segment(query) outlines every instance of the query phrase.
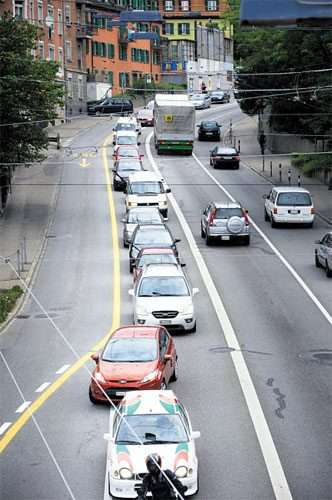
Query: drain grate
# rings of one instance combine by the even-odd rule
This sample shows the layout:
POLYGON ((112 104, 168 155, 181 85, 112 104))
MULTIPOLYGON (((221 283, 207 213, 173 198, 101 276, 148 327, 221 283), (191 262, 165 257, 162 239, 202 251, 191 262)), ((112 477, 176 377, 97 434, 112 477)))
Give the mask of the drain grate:
POLYGON ((18 314, 20 315, 16 315, 16 319, 29 319, 30 317, 30 315, 26 314, 18 314))
POLYGON ((323 350, 314 350, 299 354, 298 356, 302 361, 307 362, 311 362, 319 364, 324 365, 332 366, 332 350, 325 349, 323 350))

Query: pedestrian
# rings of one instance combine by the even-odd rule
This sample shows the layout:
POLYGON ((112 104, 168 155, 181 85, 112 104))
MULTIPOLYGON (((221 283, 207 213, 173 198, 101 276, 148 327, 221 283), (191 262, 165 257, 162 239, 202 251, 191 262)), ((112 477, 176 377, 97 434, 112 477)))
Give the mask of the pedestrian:
POLYGON ((202 93, 206 93, 206 84, 203 82, 202 81, 201 87, 201 91, 202 93))
POLYGON ((264 155, 265 151, 266 139, 266 137, 264 133, 265 132, 261 132, 260 136, 259 137, 259 142, 261 150, 261 154, 264 155))

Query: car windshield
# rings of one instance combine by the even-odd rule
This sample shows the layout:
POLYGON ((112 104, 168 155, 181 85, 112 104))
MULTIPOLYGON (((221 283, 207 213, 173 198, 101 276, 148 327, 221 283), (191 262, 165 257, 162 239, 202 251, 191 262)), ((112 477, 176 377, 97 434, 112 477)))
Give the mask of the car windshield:
POLYGON ((201 95, 199 94, 195 94, 191 96, 191 99, 194 100, 202 100, 205 98, 201 95))
POLYGON ((157 359, 157 344, 155 338, 114 338, 107 345, 102 355, 102 360, 110 362, 149 362, 157 359))
POLYGON ((162 221, 160 213, 158 209, 154 210, 148 210, 144 211, 138 210, 134 210, 130 211, 128 215, 127 222, 132 224, 145 223, 162 223, 162 221))
POLYGON ((139 154, 137 150, 133 148, 119 148, 117 152, 118 156, 125 157, 137 158, 139 154))
POLYGON ((134 182, 130 183, 129 190, 130 194, 145 194, 143 195, 150 194, 159 194, 164 193, 164 188, 162 182, 156 181, 148 181, 146 182, 134 182))
POLYGON ((153 246, 155 247, 159 245, 164 245, 171 246, 173 243, 172 237, 168 231, 164 229, 153 230, 152 228, 148 230, 139 230, 136 234, 135 239, 133 243, 138 245, 153 246))
POLYGON ((134 136, 121 136, 117 137, 117 143, 121 145, 121 144, 128 145, 133 145, 137 144, 137 138, 134 136))
POLYGON ((220 219, 228 219, 235 216, 239 217, 243 217, 243 213, 241 209, 242 208, 219 208, 216 210, 216 214, 215 218, 220 219))
POLYGON ((218 126, 217 122, 213 121, 209 122, 202 122, 201 126, 204 128, 209 129, 218 127, 218 126))
POLYGON ((142 169, 140 161, 122 161, 120 162, 119 163, 117 169, 119 171, 141 171, 142 169))
POLYGON ((136 128, 135 124, 131 123, 118 123, 115 128, 116 131, 123 130, 130 130, 135 131, 136 129, 136 128))
POLYGON ((312 205, 312 201, 310 196, 308 193, 296 192, 287 192, 285 193, 280 193, 277 199, 277 205, 282 206, 310 206, 312 205))
POLYGON ((144 415, 125 415, 121 420, 115 441, 116 444, 147 444, 149 445, 167 443, 179 443, 188 441, 188 435, 185 426, 179 414, 146 414, 144 415))
POLYGON ((237 154, 236 150, 226 149, 228 150, 217 149, 216 154, 219 155, 226 157, 227 156, 237 156, 237 154))
POLYGON ((221 97, 225 94, 221 91, 212 91, 211 94, 211 96, 221 97))
POLYGON ((139 290, 138 296, 142 297, 145 296, 149 297, 158 296, 188 296, 189 292, 188 287, 184 278, 180 276, 162 277, 149 277, 143 278, 140 285, 139 290))
POLYGON ((137 267, 142 267, 148 264, 177 264, 177 262, 176 258, 174 254, 145 254, 147 255, 142 255, 137 264, 137 267))

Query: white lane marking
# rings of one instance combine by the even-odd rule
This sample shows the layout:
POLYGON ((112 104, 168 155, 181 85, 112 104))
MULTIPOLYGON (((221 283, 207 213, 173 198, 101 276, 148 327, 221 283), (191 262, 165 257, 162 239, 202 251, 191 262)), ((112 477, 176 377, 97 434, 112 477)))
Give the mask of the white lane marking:
MULTIPOLYGON (((251 418, 261 449, 275 496, 277 500, 290 500, 292 497, 287 480, 280 461, 276 448, 253 383, 234 330, 219 294, 204 260, 199 250, 190 228, 174 196, 170 193, 168 197, 181 225, 209 296, 222 329, 227 345, 235 350, 230 353, 233 363, 251 418)), ((146 147, 147 155, 155 172, 161 174, 151 153, 150 142, 153 132, 151 132, 146 140, 146 147)))
MULTIPOLYGON (((110 500, 109 490, 108 473, 110 464, 111 448, 111 442, 109 441, 107 442, 106 461, 106 468, 104 486, 104 494, 103 499, 106 500, 110 500)), ((114 410, 111 406, 110 411, 109 420, 109 424, 107 432, 111 432, 111 423, 113 416, 114 410)))
POLYGON ((56 374, 61 374, 65 372, 70 366, 70 364, 66 364, 64 365, 60 368, 60 369, 56 371, 56 374))
POLYGON ((5 422, 5 423, 1 425, 0 430, 0 436, 13 424, 10 422, 5 422))
POLYGON ((32 401, 26 401, 20 405, 15 412, 16 413, 22 413, 30 406, 31 402, 32 401))
POLYGON ((50 384, 50 382, 46 382, 42 384, 35 390, 36 393, 40 393, 44 391, 50 384))
MULTIPOLYGON (((248 217, 252 225, 258 233, 264 240, 271 249, 280 260, 295 279, 323 315, 328 322, 332 325, 332 317, 308 286, 292 266, 281 253, 265 234, 259 227, 251 217, 248 217)), ((226 188, 220 184, 218 180, 217 180, 193 153, 193 157, 198 164, 213 181, 226 195, 232 202, 236 201, 226 188)))

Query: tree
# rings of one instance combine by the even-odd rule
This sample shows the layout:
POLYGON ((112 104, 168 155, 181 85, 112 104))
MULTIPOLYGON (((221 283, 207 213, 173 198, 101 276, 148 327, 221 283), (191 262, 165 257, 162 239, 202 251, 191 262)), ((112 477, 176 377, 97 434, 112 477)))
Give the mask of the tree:
POLYGON ((6 13, 0 20, 0 149, 0 168, 4 174, 4 164, 23 162, 32 162, 44 159, 48 141, 47 134, 42 128, 57 117, 57 107, 63 104, 64 90, 63 82, 57 81, 58 64, 53 61, 48 61, 34 58, 32 54, 36 47, 37 40, 43 33, 39 28, 25 21, 13 18, 10 13, 6 13))

